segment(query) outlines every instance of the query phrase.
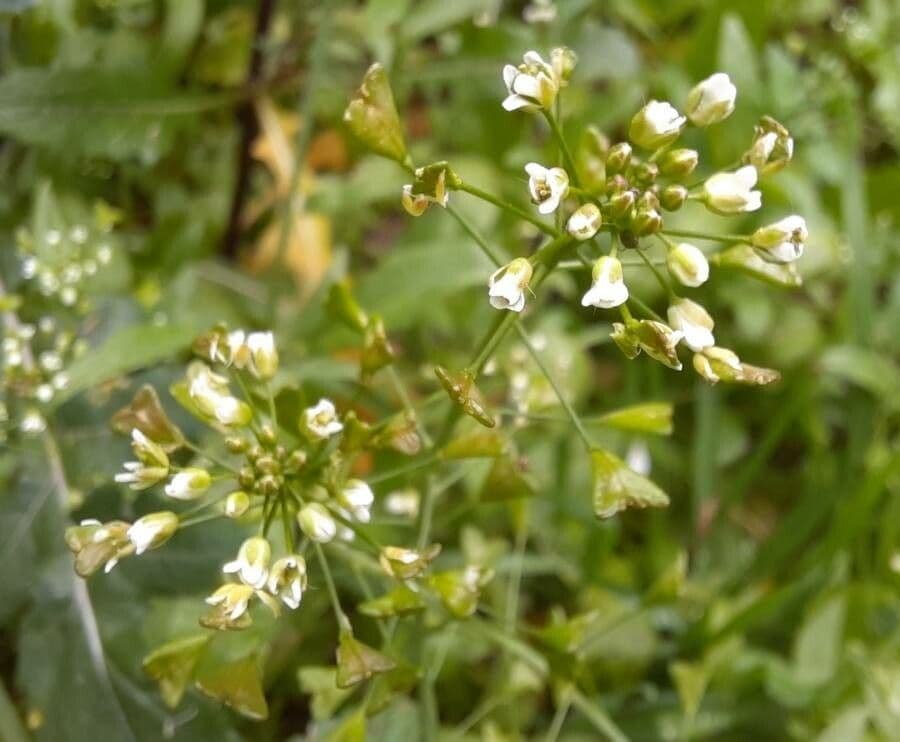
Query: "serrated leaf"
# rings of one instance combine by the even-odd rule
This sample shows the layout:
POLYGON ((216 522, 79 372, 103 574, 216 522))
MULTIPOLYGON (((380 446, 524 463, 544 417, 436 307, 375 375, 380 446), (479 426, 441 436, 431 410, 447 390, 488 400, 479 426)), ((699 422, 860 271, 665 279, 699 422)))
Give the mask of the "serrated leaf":
POLYGON ((591 459, 593 475, 593 505, 595 514, 600 518, 609 518, 626 509, 634 508, 665 507, 669 504, 669 498, 660 488, 647 478, 630 469, 618 456, 601 449, 596 449, 591 452, 591 459))

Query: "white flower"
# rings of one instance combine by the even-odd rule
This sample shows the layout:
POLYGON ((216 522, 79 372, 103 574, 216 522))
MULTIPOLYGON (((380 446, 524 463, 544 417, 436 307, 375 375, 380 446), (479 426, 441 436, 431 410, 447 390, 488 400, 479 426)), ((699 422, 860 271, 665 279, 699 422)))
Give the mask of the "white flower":
POLYGON ((675 277, 683 286, 697 287, 705 283, 709 276, 709 264, 703 252, 693 245, 688 243, 680 243, 668 250, 667 261, 667 267, 671 275, 675 277))
POLYGON ((141 490, 151 486, 166 478, 169 472, 169 460, 164 450, 135 427, 132 431, 132 447, 138 461, 125 462, 124 467, 125 471, 115 476, 115 482, 129 484, 132 489, 141 490))
POLYGON ((408 488, 403 490, 399 490, 389 493, 384 499, 384 505, 385 511, 393 515, 410 518, 414 518, 418 515, 420 500, 420 494, 415 488, 408 488))
POLYGON ((489 299, 492 307, 499 309, 506 309, 516 312, 521 312, 524 307, 526 298, 525 294, 533 272, 531 264, 526 258, 517 258, 493 273, 489 280, 489 299))
POLYGON ((184 500, 193 500, 199 498, 209 487, 211 483, 211 477, 207 471, 199 468, 188 468, 176 473, 165 487, 165 494, 175 499, 184 500))
POLYGON ((595 262, 592 272, 592 284, 590 288, 584 295, 581 302, 582 306, 594 306, 600 308, 611 308, 622 305, 627 299, 629 295, 627 287, 624 283, 622 265, 618 259, 610 256, 602 256, 595 262))
POLYGON ((251 537, 243 542, 240 548, 236 559, 226 563, 221 570, 228 574, 237 574, 243 583, 256 589, 263 588, 269 576, 268 569, 271 556, 271 548, 269 542, 263 537, 251 537))
POLYGON ((557 8, 552 0, 534 0, 530 4, 525 7, 522 14, 525 21, 530 24, 545 23, 551 23, 556 19, 557 13, 557 8))
POLYGON ((506 111, 523 110, 549 109, 555 100, 558 90, 558 85, 552 68, 536 51, 527 51, 523 58, 523 63, 517 67, 512 65, 505 65, 503 69, 503 80, 507 88, 508 95, 502 104, 506 111))
POLYGON ((323 398, 314 406, 304 410, 302 421, 304 429, 310 437, 316 440, 323 440, 343 431, 343 425, 337 418, 335 405, 329 400, 323 398))
POLYGON ((297 515, 298 524, 305 535, 313 541, 319 543, 327 543, 333 540, 337 533, 337 523, 327 509, 321 503, 311 503, 304 506, 297 515))
POLYGON ((347 481, 338 498, 341 514, 345 517, 363 523, 369 522, 371 507, 374 501, 374 494, 369 485, 359 479, 352 479, 347 481))
POLYGON ((279 599, 290 609, 296 609, 299 605, 307 585, 307 572, 306 563, 303 557, 298 555, 288 555, 277 560, 271 568, 268 580, 268 591, 274 596, 279 599))
POLYGON ((187 372, 188 394, 200 413, 225 425, 246 425, 252 417, 252 411, 246 403, 230 395, 226 378, 214 372, 203 363, 195 362, 190 365, 187 372))
POLYGON ((653 150, 670 143, 678 137, 687 120, 685 116, 681 115, 669 102, 650 100, 632 119, 629 130, 629 137, 631 141, 648 150, 653 150))
POLYGON ((669 324, 674 330, 681 332, 685 343, 691 350, 698 352, 715 344, 713 332, 715 322, 703 306, 687 298, 679 298, 670 305, 667 312, 669 324))
POLYGON ((217 589, 212 595, 206 598, 205 603, 214 606, 220 606, 230 621, 234 621, 244 615, 255 592, 251 586, 238 584, 226 584, 217 589))
POLYGON ((548 169, 537 163, 532 162, 525 165, 525 170, 529 176, 529 186, 532 202, 536 204, 540 213, 545 215, 554 212, 558 207, 562 198, 567 195, 569 188, 569 176, 563 168, 554 167, 548 169))
POLYGON ((127 529, 127 536, 135 548, 136 554, 139 555, 150 549, 160 546, 168 540, 176 531, 179 523, 177 515, 169 510, 149 514, 138 519, 127 529))
POLYGON ((602 223, 602 216, 599 207, 592 203, 587 203, 578 208, 570 217, 566 225, 566 229, 569 234, 577 239, 582 241, 590 239, 597 233, 602 223))
POLYGON ((755 211, 761 207, 761 192, 752 189, 757 182, 758 175, 756 169, 751 165, 747 165, 733 172, 724 172, 713 175, 706 181, 703 187, 704 192, 703 199, 709 209, 717 213, 724 215, 755 211))
POLYGON ((279 361, 273 333, 269 332, 251 332, 246 339, 246 346, 249 351, 250 360, 249 367, 251 371, 257 378, 265 380, 271 379, 277 371, 279 361))
POLYGON ((788 129, 774 119, 768 116, 764 116, 755 128, 755 135, 752 145, 742 158, 743 162, 753 165, 761 175, 768 175, 779 171, 792 159, 794 146, 793 140, 788 129))
POLYGON ((692 89, 686 103, 687 114, 694 125, 701 127, 705 127, 722 121, 734 111, 737 90, 727 74, 718 72, 703 80, 692 89))
POLYGON ((757 253, 766 260, 776 263, 788 263, 798 259, 803 254, 804 244, 808 237, 807 225, 803 217, 796 215, 791 215, 765 227, 757 229, 751 237, 751 244, 757 249, 757 253))

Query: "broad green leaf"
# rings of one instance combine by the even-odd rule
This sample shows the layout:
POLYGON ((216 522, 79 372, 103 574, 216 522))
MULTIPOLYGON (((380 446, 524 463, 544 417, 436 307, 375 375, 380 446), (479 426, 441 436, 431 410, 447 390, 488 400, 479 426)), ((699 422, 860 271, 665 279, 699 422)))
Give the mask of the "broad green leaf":
POLYGON ((115 378, 162 362, 189 348, 197 332, 196 328, 188 326, 133 325, 120 330, 107 339, 101 346, 84 355, 69 367, 70 384, 60 398, 67 397, 115 378))
POLYGON ((831 597, 809 615, 797 634, 793 652, 795 676, 800 683, 817 685, 827 682, 837 670, 842 651, 844 626, 846 611, 846 598, 842 593, 831 597))
POLYGON ((20 68, 9 72, 0 82, 0 132, 28 144, 50 147, 61 152, 113 157, 121 159, 154 152, 154 159, 160 146, 160 126, 170 117, 195 115, 204 111, 221 108, 233 102, 233 97, 228 95, 177 91, 165 81, 144 70, 118 70, 101 67, 77 69, 20 68))
POLYGON ((661 489, 650 480, 627 467, 624 461, 610 452, 600 449, 596 449, 591 452, 593 479, 593 505, 595 514, 600 518, 609 518, 623 510, 631 508, 666 507, 669 503, 669 498, 661 489))
POLYGON ((172 641, 156 649, 144 658, 142 665, 146 673, 158 681, 161 694, 168 708, 177 707, 191 678, 195 666, 200 655, 210 638, 210 634, 199 634, 172 641))

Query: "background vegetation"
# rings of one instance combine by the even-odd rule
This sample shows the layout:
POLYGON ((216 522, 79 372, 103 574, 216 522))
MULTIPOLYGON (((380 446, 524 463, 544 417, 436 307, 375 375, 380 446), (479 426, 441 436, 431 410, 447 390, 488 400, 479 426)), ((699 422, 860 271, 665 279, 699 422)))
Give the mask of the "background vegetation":
MULTIPOLYGON (((299 611, 222 646, 222 664, 257 653, 270 712, 254 722, 193 689, 170 711, 140 663, 158 645, 195 631, 198 607, 244 535, 232 522, 184 532, 164 549, 83 584, 74 576, 61 533, 71 519, 131 517, 154 506, 111 482, 129 449, 109 428, 109 417, 146 381, 164 388, 180 374, 193 337, 218 322, 275 330, 288 383, 375 416, 395 408, 394 390, 380 375, 365 389, 357 382, 356 339, 326 312, 323 299, 333 281, 350 274, 361 305, 381 314, 399 354, 397 366, 418 405, 437 389, 431 366, 460 367, 492 314, 483 294, 490 265, 458 224, 436 208, 413 221, 398 206, 404 171, 362 151, 343 129, 340 115, 369 63, 385 63, 417 163, 448 159, 463 176, 523 204, 522 163, 555 150, 536 120, 503 112, 500 68, 529 49, 567 44, 579 54, 578 68, 564 101, 567 133, 593 123, 614 137, 649 96, 682 101, 693 82, 721 69, 739 86, 737 112, 695 145, 706 161, 725 167, 746 149, 753 124, 767 112, 788 125, 796 141, 795 162, 763 187, 766 203, 805 215, 811 229, 799 289, 782 289, 726 272, 699 292, 729 347, 783 373, 782 383, 764 390, 709 387, 691 372, 673 373, 643 358, 628 363, 610 342, 605 314, 571 309, 578 287, 567 275, 532 320, 579 410, 589 416, 648 400, 675 405, 671 436, 591 431, 622 453, 644 443, 672 506, 598 522, 591 511, 589 473, 570 424, 534 420, 514 430, 535 496, 497 503, 483 499, 484 463, 435 470, 447 487, 435 510, 434 531, 448 560, 481 560, 497 570, 477 618, 441 626, 409 648, 425 679, 368 720, 369 739, 424 739, 422 704, 436 709, 445 739, 730 739, 889 740, 900 731, 900 275, 899 271, 900 11, 895 1, 565 0, 552 24, 526 24, 521 3, 496 0, 253 3, 236 0, 1 0, 0 5, 0 274, 11 292, 21 283, 21 244, 52 247, 82 226, 90 249, 110 248, 111 259, 84 287, 86 302, 66 311, 32 304, 21 311, 55 316, 91 348, 69 367, 70 385, 52 404, 49 438, 10 434, 0 454, 0 739, 247 740, 360 737, 349 723, 360 697, 336 694, 327 675, 337 635, 323 590, 310 591, 299 611), (63 469, 47 466, 48 440, 58 447, 63 469)), ((529 233, 506 215, 460 193, 454 204, 499 250, 518 255, 529 233)), ((502 371, 523 374, 532 414, 560 415, 555 399, 521 348, 509 342, 497 360, 502 371)), ((349 606, 363 598, 352 573, 335 575, 349 606)), ((485 388, 499 408, 512 403, 500 378, 485 388)), ((403 461, 380 456, 362 474, 373 478, 403 461)), ((379 498, 415 479, 374 484, 379 498)), ((652 277, 634 274, 643 295, 654 296, 652 277)), ((360 618, 361 633, 377 639, 375 622, 360 618)), ((403 523, 379 528, 409 539, 403 523)))

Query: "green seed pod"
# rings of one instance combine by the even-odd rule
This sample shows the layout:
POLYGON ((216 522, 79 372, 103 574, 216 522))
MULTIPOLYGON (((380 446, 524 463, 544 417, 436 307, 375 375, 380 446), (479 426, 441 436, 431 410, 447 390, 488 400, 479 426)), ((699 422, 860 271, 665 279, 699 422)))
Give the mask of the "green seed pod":
POLYGON ((256 490, 262 494, 267 495, 274 495, 280 488, 280 483, 278 478, 271 474, 267 474, 258 480, 256 490))

